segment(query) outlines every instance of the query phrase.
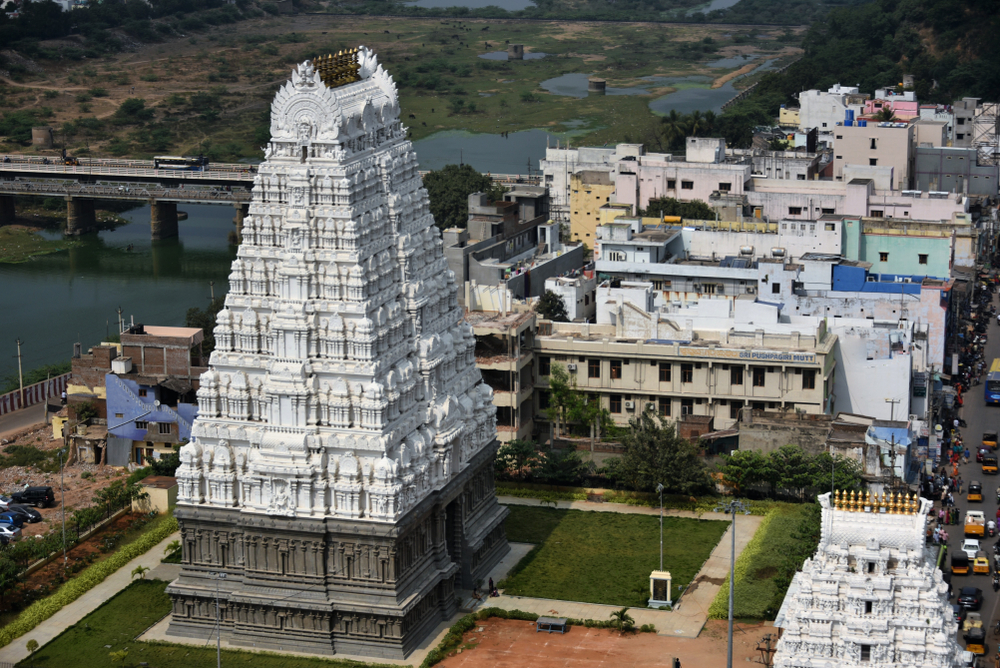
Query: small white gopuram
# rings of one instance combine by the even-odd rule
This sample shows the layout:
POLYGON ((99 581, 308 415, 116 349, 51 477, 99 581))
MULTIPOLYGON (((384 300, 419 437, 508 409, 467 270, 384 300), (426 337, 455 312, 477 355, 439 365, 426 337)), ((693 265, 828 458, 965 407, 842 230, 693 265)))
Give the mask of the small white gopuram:
POLYGON ((412 148, 402 124, 395 83, 364 47, 301 63, 275 97, 271 109, 271 138, 258 171, 225 306, 218 316, 210 370, 201 377, 192 442, 182 448, 177 509, 183 544, 182 574, 168 589, 174 604, 169 634, 207 638, 215 631, 217 586, 221 593, 222 637, 234 644, 298 651, 404 658, 438 624, 456 611, 456 588, 471 589, 508 550, 502 523, 506 513, 494 495, 495 411, 490 390, 475 367, 473 333, 464 320, 412 148))
POLYGON ((925 530, 930 501, 912 496, 873 496, 838 493, 832 500, 830 492, 818 498, 822 508, 821 539, 816 553, 795 576, 775 624, 784 628, 772 664, 777 668, 861 668, 873 666, 927 668, 958 667, 961 651, 956 641, 956 627, 947 594, 948 588, 935 564, 936 552, 925 547, 925 530))

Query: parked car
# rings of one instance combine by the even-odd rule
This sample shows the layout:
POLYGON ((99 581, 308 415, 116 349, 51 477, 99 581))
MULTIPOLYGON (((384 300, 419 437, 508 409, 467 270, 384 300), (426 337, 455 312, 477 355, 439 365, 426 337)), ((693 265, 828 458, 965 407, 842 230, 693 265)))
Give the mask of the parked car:
POLYGON ((0 523, 0 535, 8 542, 18 541, 21 537, 21 529, 17 527, 14 527, 8 524, 4 524, 0 523))
POLYGON ((960 590, 957 602, 959 605, 972 610, 979 610, 983 602, 983 593, 981 589, 976 587, 964 587, 960 590))
POLYGON ((13 511, 26 516, 26 522, 35 523, 42 521, 42 514, 37 510, 31 507, 17 504, 10 504, 7 509, 8 512, 13 511))
POLYGON ((0 510, 5 510, 9 504, 13 502, 9 496, 0 495, 0 510))
POLYGON ((21 491, 15 492, 12 496, 12 501, 17 504, 28 505, 32 505, 38 507, 51 507, 55 505, 54 493, 51 487, 35 486, 37 487, 28 487, 21 491))
POLYGON ((20 529, 26 521, 26 516, 12 511, 6 511, 0 514, 0 524, 11 526, 13 526, 20 529))

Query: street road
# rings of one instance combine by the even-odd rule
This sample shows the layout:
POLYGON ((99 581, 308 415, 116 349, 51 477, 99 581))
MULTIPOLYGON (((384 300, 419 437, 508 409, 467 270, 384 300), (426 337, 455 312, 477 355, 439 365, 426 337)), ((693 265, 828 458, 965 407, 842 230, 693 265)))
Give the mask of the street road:
MULTIPOLYGON (((955 506, 962 510, 960 522, 964 523, 965 509, 982 509, 988 520, 995 517, 997 508, 996 489, 1000 482, 1000 476, 983 474, 981 464, 975 461, 975 453, 980 444, 983 432, 987 430, 995 431, 1000 429, 1000 407, 985 405, 985 383, 980 383, 963 394, 964 404, 961 414, 969 427, 960 429, 964 442, 972 454, 969 464, 959 466, 959 473, 964 482, 962 495, 955 495, 955 506), (981 481, 983 486, 983 502, 968 504, 966 493, 967 483, 973 480, 981 481)), ((967 576, 953 576, 952 581, 954 603, 962 586, 976 586, 984 591, 984 603, 981 612, 984 624, 991 626, 1000 616, 998 605, 1000 598, 992 589, 992 576, 971 574, 967 576)), ((984 358, 987 370, 994 358, 1000 358, 1000 329, 993 318, 988 331, 988 341, 984 358)), ((945 527, 949 535, 949 554, 960 548, 964 536, 963 525, 945 527)), ((1000 638, 987 631, 987 651, 988 665, 992 665, 1000 638)), ((983 549, 992 562, 994 544, 999 538, 982 540, 983 549)), ((950 572, 950 560, 946 558, 946 563, 942 565, 945 572, 950 572)), ((965 643, 958 632, 959 643, 964 647, 965 643)))

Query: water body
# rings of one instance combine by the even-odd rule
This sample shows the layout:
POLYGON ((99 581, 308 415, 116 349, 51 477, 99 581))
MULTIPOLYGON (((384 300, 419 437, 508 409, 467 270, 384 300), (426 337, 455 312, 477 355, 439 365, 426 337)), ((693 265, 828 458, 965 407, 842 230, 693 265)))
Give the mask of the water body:
POLYGON ((738 68, 743 66, 754 60, 759 56, 756 55, 739 55, 737 56, 729 57, 706 63, 706 66, 712 68, 738 68))
MULTIPOLYGON (((682 114, 687 114, 696 110, 720 112, 722 106, 740 92, 734 88, 734 84, 746 74, 731 80, 715 90, 706 85, 702 86, 697 85, 683 88, 651 101, 649 105, 652 112, 667 115, 672 109, 682 114)), ((769 70, 774 68, 775 59, 771 59, 753 70, 750 74, 769 70)))
POLYGON ((539 160, 545 157, 546 143, 555 145, 557 137, 543 130, 512 132, 505 138, 499 135, 487 134, 476 134, 463 131, 447 131, 437 133, 413 143, 421 170, 438 170, 449 164, 468 163, 481 172, 527 175, 529 159, 533 174, 539 169, 539 160))
MULTIPOLYGON (((150 238, 150 209, 146 205, 121 215, 133 222, 113 230, 82 236, 82 246, 15 265, 0 264, 0 310, 5 314, 0 347, 10 340, 11 354, 0 353, 0 376, 17 371, 13 339, 21 338, 24 370, 69 360, 75 342, 82 343, 84 351, 115 330, 120 305, 125 319, 146 324, 183 325, 187 308, 207 306, 210 296, 209 281, 215 281, 215 295, 222 296, 228 289, 228 274, 236 249, 227 242, 227 234, 235 229, 232 221, 234 210, 232 206, 180 205, 190 216, 179 223, 179 238, 153 242, 150 238), (125 250, 129 244, 135 245, 131 253, 125 250)), ((48 238, 61 238, 59 232, 46 232, 48 238)))
MULTIPOLYGON (((588 80, 592 75, 577 73, 571 73, 543 81, 539 85, 547 91, 557 95, 584 98, 588 96, 588 80)), ((648 90, 642 87, 622 88, 606 87, 606 95, 634 95, 649 94, 648 90)))
MULTIPOLYGON (((494 51, 481 54, 478 57, 483 59, 501 61, 505 61, 509 60, 507 51, 494 51)), ((547 54, 543 52, 527 52, 523 54, 523 60, 532 60, 544 58, 547 54)))
POLYGON ((706 14, 712 11, 728 9, 738 3, 740 0, 712 0, 707 4, 688 10, 687 15, 689 16, 699 12, 705 13, 706 14))
POLYGON ((416 2, 406 3, 412 6, 427 8, 466 7, 472 9, 479 9, 493 6, 509 11, 518 11, 526 9, 535 5, 531 0, 417 0, 416 2))

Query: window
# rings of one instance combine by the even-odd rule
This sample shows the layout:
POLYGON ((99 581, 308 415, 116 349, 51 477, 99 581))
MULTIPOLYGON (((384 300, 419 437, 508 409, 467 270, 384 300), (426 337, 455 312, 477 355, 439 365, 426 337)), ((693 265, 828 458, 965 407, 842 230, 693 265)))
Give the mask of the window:
POLYGON ((693 407, 694 403, 693 399, 681 399, 681 415, 689 415, 693 414, 693 407))
POLYGON ((873 562, 868 562, 867 565, 867 572, 872 575, 875 571, 875 563, 873 562))
POLYGON ((871 217, 876 218, 881 218, 884 216, 884 212, 881 210, 871 210, 870 215, 871 217))
POLYGON ((740 410, 742 409, 743 405, 734 401, 729 407, 729 413, 730 419, 738 420, 740 416, 740 410))
POLYGON ((835 224, 833 223, 825 223, 824 227, 825 231, 835 231, 835 224))
POLYGON ((956 136, 957 139, 960 140, 964 139, 964 136, 966 136, 962 133, 958 133, 956 136))
POLYGON ((869 158, 869 166, 877 166, 878 161, 877 158, 869 158))
POLYGON ((802 390, 814 390, 816 385, 816 370, 802 370, 802 390))
POLYGON ((147 395, 147 390, 145 389, 139 389, 138 394, 139 397, 146 397, 147 395))
POLYGON ((806 180, 806 175, 801 173, 796 175, 797 180, 806 180))
POLYGON ((596 359, 588 359, 588 378, 600 378, 600 367, 601 365, 600 360, 596 359))
POLYGON ((123 413, 115 413, 115 417, 119 419, 123 418, 124 417, 123 413))
POLYGON ((870 141, 870 149, 875 150, 877 149, 877 145, 876 138, 871 138, 870 141))
POLYGON ((822 208, 821 210, 822 214, 835 214, 835 209, 833 208, 822 208))
POLYGON ((865 604, 865 613, 870 615, 873 611, 873 602, 871 601, 866 601, 865 604))
POLYGON ((670 363, 659 363, 659 382, 671 382, 671 373, 672 369, 670 363))
POLYGON ((539 356, 539 375, 544 376, 550 375, 551 369, 551 358, 547 356, 539 356))
POLYGON ((731 183, 722 183, 720 182, 718 186, 718 190, 721 192, 730 192, 731 190, 731 183))
POLYGON ((772 294, 780 294, 780 282, 776 281, 772 283, 772 294))
POLYGON ((610 360, 610 378, 613 380, 620 380, 622 377, 622 360, 610 360))
POLYGON ((843 139, 843 135, 836 135, 835 138, 839 140, 842 139, 843 139))
POLYGON ((694 185, 692 181, 690 181, 682 180, 681 185, 681 189, 688 190, 692 190, 694 189, 694 185))
POLYGON ((681 364, 681 383, 693 383, 693 364, 681 364))
POLYGON ((544 410, 550 407, 550 392, 543 390, 539 392, 539 409, 544 410))
POLYGON ((789 215, 801 215, 802 213, 802 207, 793 207, 789 206, 788 211, 789 215))
POLYGON ((956 119, 958 125, 964 125, 965 123, 965 119, 964 117, 960 117, 956 119))
POLYGON ((610 406, 609 411, 614 414, 620 414, 622 411, 622 395, 610 395, 610 406))
POLYGON ((675 189, 676 187, 676 180, 674 179, 668 179, 667 182, 667 189, 675 189))
POLYGON ((627 261, 627 257, 625 252, 616 250, 614 251, 606 251, 606 260, 614 262, 623 262, 627 261))
POLYGON ((658 402, 659 415, 668 417, 671 416, 671 401, 669 397, 659 397, 658 402))
POLYGON ((764 368, 755 368, 752 370, 753 378, 752 383, 754 387, 764 387, 765 385, 766 373, 764 368))
POLYGON ((144 430, 148 429, 148 423, 145 421, 136 421, 135 424, 136 428, 140 430, 144 430))
POLYGON ((879 258, 880 262, 888 262, 889 257, 889 253, 887 252, 879 252, 879 258))
POLYGON ((924 265, 928 264, 928 254, 918 254, 918 262, 919 264, 924 265))
POLYGON ((825 122, 823 122, 822 125, 823 128, 827 127, 827 123, 825 122))
POLYGON ((744 369, 742 366, 734 366, 736 365, 730 367, 730 381, 731 385, 743 385, 743 381, 744 369))
POLYGON ((861 657, 860 661, 866 663, 871 661, 871 645, 861 645, 861 657))
POLYGON ((171 423, 158 423, 158 434, 171 434, 171 423))

